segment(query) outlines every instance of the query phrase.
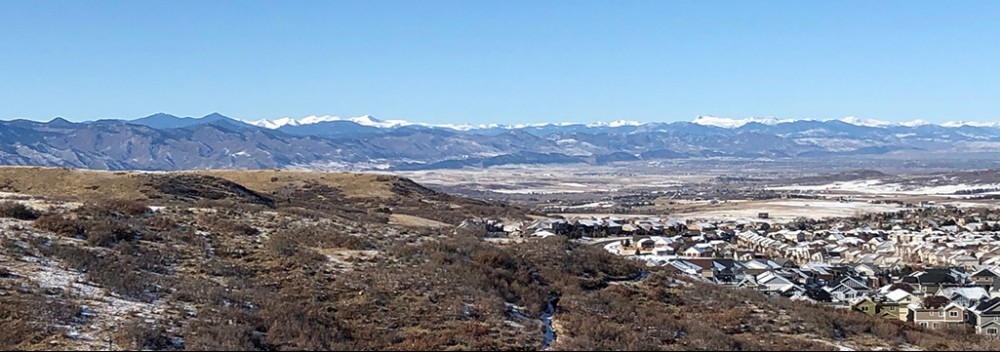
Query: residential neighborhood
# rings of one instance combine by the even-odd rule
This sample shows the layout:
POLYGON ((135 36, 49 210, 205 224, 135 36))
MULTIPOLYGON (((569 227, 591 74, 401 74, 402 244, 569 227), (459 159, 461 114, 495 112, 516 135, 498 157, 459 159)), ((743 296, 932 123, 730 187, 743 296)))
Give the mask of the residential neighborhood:
POLYGON ((490 236, 541 237, 564 235, 582 243, 600 245, 613 254, 645 260, 649 265, 662 267, 677 274, 728 287, 753 290, 842 309, 850 309, 874 316, 908 322, 929 329, 959 328, 967 325, 979 334, 1000 335, 1000 230, 1000 213, 982 209, 964 209, 923 204, 895 213, 871 214, 856 217, 818 220, 805 218, 790 222, 770 221, 763 211, 754 219, 725 220, 709 219, 668 219, 653 216, 549 218, 527 223, 505 223, 489 220, 485 224, 490 236))

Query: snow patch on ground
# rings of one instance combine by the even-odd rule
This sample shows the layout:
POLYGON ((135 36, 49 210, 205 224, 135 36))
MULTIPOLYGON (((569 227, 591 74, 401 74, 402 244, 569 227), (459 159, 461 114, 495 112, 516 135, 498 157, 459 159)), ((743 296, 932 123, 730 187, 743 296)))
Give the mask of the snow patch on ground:
POLYGON ((595 202, 593 203, 584 204, 566 207, 569 209, 592 208, 607 208, 614 207, 616 203, 612 202, 595 202))
POLYGON ((571 193, 584 193, 584 190, 571 190, 565 189, 561 190, 551 189, 543 189, 526 188, 524 189, 493 189, 488 191, 497 193, 506 194, 548 194, 571 193))
POLYGON ((967 191, 979 189, 987 189, 1000 188, 1000 184, 960 184, 937 186, 928 186, 906 185, 895 183, 884 183, 880 180, 861 180, 855 181, 835 182, 827 184, 817 185, 793 185, 767 188, 771 190, 782 191, 839 191, 856 193, 885 195, 889 194, 902 195, 953 195, 957 192, 967 191))

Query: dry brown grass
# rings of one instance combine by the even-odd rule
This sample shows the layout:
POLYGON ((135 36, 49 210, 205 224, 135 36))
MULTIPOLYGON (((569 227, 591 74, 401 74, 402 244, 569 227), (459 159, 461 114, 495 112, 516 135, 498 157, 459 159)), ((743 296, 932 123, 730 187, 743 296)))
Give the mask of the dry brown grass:
POLYGON ((400 214, 392 214, 389 219, 390 219, 389 223, 395 225, 414 227, 445 228, 452 227, 452 225, 438 221, 410 215, 400 214))
MULTIPOLYGON (((0 191, 55 197, 72 197, 84 199, 92 199, 112 197, 122 199, 146 199, 147 195, 143 192, 150 179, 150 174, 138 172, 113 172, 44 167, 20 167, 6 166, 0 168, 0 191)), ((254 190, 267 193, 288 185, 301 185, 312 183, 324 185, 339 189, 348 197, 363 198, 384 198, 393 196, 392 187, 389 177, 370 174, 327 172, 271 170, 211 170, 209 171, 192 171, 191 173, 220 177, 237 183, 254 190)))
POLYGON ((345 196, 355 198, 388 198, 394 195, 389 182, 380 180, 380 175, 367 174, 332 172, 300 171, 270 170, 211 170, 207 171, 196 171, 195 173, 219 177, 223 178, 260 192, 269 193, 283 186, 292 185, 304 185, 310 183, 320 184, 339 189, 345 196))
POLYGON ((145 199, 146 197, 141 190, 146 178, 143 174, 134 172, 114 172, 77 170, 61 168, 26 167, 1 167, 0 172, 0 191, 11 192, 60 198, 71 197, 82 199, 110 198, 127 199, 145 199))

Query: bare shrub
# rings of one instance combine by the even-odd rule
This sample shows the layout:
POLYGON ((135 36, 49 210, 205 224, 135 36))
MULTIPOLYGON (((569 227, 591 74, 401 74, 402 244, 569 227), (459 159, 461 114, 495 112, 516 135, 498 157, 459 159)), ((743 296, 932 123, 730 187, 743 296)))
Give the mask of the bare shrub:
POLYGON ((133 240, 138 235, 138 231, 128 224, 123 222, 105 219, 103 220, 96 220, 89 223, 85 231, 85 235, 86 239, 90 244, 103 247, 110 247, 122 241, 133 240))
POLYGON ((34 226, 40 230, 52 232, 59 235, 71 237, 83 237, 85 228, 82 221, 78 219, 72 219, 63 215, 43 215, 34 222, 34 226))
POLYGON ((257 235, 261 232, 251 225, 238 221, 225 218, 219 215, 202 215, 199 219, 199 224, 201 224, 211 231, 223 234, 238 236, 253 236, 257 235))
POLYGON ((112 199, 97 201, 99 202, 83 205, 87 212, 99 215, 106 215, 116 217, 132 217, 147 214, 150 210, 149 206, 145 202, 136 200, 112 199))
POLYGON ((181 346, 174 346, 165 327, 155 323, 151 324, 147 323, 141 319, 135 318, 123 324, 117 335, 120 345, 129 346, 131 350, 153 350, 155 351, 168 350, 181 346))
POLYGON ((0 217, 12 218, 22 220, 36 220, 39 216, 38 212, 34 209, 18 202, 8 201, 0 202, 0 217))

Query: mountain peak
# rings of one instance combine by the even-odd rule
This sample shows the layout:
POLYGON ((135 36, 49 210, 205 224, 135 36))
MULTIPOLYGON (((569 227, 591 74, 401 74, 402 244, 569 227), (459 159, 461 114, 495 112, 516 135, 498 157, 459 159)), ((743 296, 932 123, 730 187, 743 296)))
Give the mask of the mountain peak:
POLYGON ((900 123, 899 125, 907 127, 915 127, 919 126, 930 125, 930 123, 929 122, 922 119, 917 119, 912 121, 904 122, 900 123))
POLYGON ((174 115, 162 112, 158 112, 142 118, 137 119, 135 120, 148 119, 154 119, 173 118, 180 118, 174 115))
POLYGON ((616 120, 618 121, 606 122, 595 122, 588 125, 590 127, 610 127, 614 128, 626 126, 638 126, 643 123, 637 121, 631 120, 616 120))
POLYGON ((52 126, 59 127, 67 126, 71 126, 75 125, 75 124, 67 120, 62 117, 56 117, 46 123, 52 126))
POLYGON ((883 127, 891 125, 891 123, 886 121, 879 120, 873 119, 865 119, 859 118, 852 116, 848 116, 839 120, 841 121, 850 124, 858 126, 873 127, 883 127))
POLYGON ((766 118, 750 117, 742 119, 735 119, 722 117, 708 116, 699 116, 692 121, 692 122, 699 125, 719 127, 724 128, 737 128, 750 123, 756 123, 766 125, 773 125, 786 122, 791 122, 794 120, 781 120, 773 118, 766 118))
POLYGON ((1000 127, 1000 121, 988 122, 976 122, 956 121, 947 122, 942 124, 941 126, 946 127, 961 127, 965 126, 974 127, 1000 127))
POLYGON ((226 122, 234 122, 235 120, 216 112, 204 116, 200 118, 186 117, 179 117, 161 112, 145 117, 129 121, 130 123, 148 126, 154 128, 180 128, 198 125, 207 123, 226 122))
POLYGON ((203 116, 202 119, 209 120, 225 120, 230 119, 230 118, 221 114, 217 112, 213 112, 213 113, 203 116))

